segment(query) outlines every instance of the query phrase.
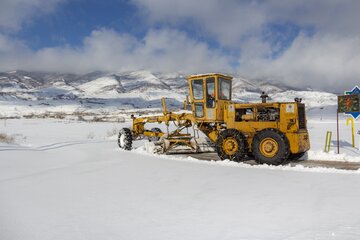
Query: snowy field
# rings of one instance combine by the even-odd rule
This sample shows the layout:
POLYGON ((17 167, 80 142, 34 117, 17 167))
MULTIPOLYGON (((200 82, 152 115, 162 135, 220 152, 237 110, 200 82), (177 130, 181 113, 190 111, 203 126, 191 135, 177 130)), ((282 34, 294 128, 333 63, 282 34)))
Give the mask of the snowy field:
MULTIPOLYGON (((245 164, 228 162, 209 162, 171 156, 156 156, 144 151, 143 142, 137 142, 135 151, 126 152, 117 148, 116 137, 117 130, 131 123, 92 123, 62 120, 13 119, 0 122, 0 132, 14 137, 15 144, 0 143, 0 240, 24 240, 127 239, 280 239, 360 239, 360 192, 356 190, 360 184, 360 171, 351 171, 283 166, 250 166, 245 164)), ((326 130, 332 131, 334 141, 336 127, 333 115, 321 116, 315 111, 308 120, 312 149, 305 158, 323 160, 360 161, 359 151, 351 147, 350 127, 345 125, 345 118, 341 118, 341 155, 323 153, 326 130)), ((335 140, 330 148, 335 151, 335 140)), ((356 123, 356 131, 360 126, 356 123)), ((360 145, 357 138, 356 146, 360 145)))

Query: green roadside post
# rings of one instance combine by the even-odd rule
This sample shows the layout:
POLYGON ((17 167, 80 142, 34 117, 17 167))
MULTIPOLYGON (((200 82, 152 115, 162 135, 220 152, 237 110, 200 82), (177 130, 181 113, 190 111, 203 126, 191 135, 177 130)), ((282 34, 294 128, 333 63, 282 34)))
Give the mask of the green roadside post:
POLYGON ((332 135, 332 132, 331 131, 327 131, 326 134, 326 138, 325 143, 324 152, 328 153, 330 151, 330 147, 332 135))

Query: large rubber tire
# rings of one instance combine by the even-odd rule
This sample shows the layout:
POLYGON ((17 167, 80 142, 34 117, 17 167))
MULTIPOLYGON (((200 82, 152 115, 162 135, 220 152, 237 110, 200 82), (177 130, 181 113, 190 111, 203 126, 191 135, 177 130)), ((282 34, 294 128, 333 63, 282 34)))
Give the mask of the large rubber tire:
POLYGON ((302 153, 290 154, 288 159, 291 161, 296 161, 298 160, 305 155, 306 152, 300 152, 302 153))
POLYGON ((259 163, 264 164, 275 165, 279 165, 285 162, 288 158, 290 154, 290 149, 289 142, 287 138, 283 133, 276 129, 265 129, 255 134, 252 144, 252 152, 256 161, 259 163))
MULTIPOLYGON (((150 137, 147 139, 151 142, 156 142, 160 140, 160 137, 150 137)), ((152 128, 151 131, 154 132, 158 133, 162 133, 162 130, 160 128, 154 127, 156 128, 152 128)))
POLYGON ((247 144, 246 137, 239 131, 235 129, 227 129, 219 133, 215 146, 217 153, 221 160, 230 159, 228 160, 235 161, 241 161, 245 160, 245 156, 247 152, 247 144))
POLYGON ((130 151, 132 148, 132 134, 130 129, 128 128, 123 128, 119 131, 118 140, 118 146, 122 149, 130 151))

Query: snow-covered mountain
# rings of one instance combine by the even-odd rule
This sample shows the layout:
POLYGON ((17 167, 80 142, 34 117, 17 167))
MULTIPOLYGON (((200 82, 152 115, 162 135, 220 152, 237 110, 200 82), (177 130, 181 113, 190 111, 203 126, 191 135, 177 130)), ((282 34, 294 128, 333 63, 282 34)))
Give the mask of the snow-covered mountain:
MULTIPOLYGON (((40 111, 58 111, 59 107, 63 111, 70 113, 74 111, 92 111, 106 108, 109 111, 145 109, 155 109, 160 107, 160 100, 162 96, 166 97, 170 106, 174 108, 180 107, 188 92, 186 76, 180 73, 156 73, 148 71, 108 72, 93 72, 86 74, 49 73, 43 72, 12 71, 0 73, 0 110, 7 116, 10 108, 12 112, 17 111, 19 116, 24 110, 26 113, 40 111)), ((294 89, 284 85, 260 80, 251 80, 235 75, 233 83, 233 100, 241 102, 259 101, 260 92, 266 91, 273 101, 291 101, 296 97, 301 97, 310 108, 336 105, 336 95, 324 92, 294 89)))

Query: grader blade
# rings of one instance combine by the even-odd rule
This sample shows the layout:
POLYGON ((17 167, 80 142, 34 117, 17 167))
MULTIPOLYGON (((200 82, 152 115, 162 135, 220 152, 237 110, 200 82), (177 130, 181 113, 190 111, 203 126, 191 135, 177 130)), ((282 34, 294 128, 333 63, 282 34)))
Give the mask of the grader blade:
POLYGON ((166 135, 160 139, 158 143, 162 148, 162 153, 167 154, 180 153, 184 153, 188 152, 191 153, 195 153, 197 152, 199 148, 196 143, 195 139, 191 136, 184 135, 166 136, 166 135))
POLYGON ((160 141, 154 143, 155 147, 153 148, 155 149, 154 153, 165 154, 169 155, 174 154, 191 154, 209 152, 215 152, 214 148, 211 143, 210 145, 208 142, 205 138, 199 138, 197 139, 193 137, 174 137, 170 138, 163 138, 159 140, 160 141))

